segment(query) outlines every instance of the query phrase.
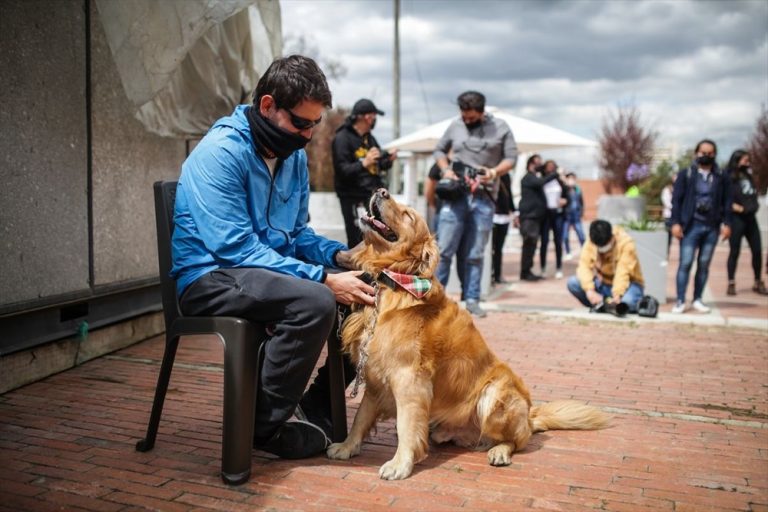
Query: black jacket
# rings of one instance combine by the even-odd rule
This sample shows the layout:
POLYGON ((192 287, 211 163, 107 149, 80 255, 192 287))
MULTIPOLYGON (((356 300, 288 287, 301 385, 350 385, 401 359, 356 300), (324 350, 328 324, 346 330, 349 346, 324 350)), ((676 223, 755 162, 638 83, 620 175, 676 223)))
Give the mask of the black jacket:
POLYGON ((351 122, 346 121, 337 131, 332 144, 332 154, 334 170, 334 182, 336 194, 341 197, 367 200, 374 191, 385 186, 378 167, 374 164, 371 169, 363 167, 362 160, 371 148, 380 148, 378 143, 371 133, 360 136, 353 128, 351 122))
MULTIPOLYGON (((696 208, 696 182, 700 179, 697 164, 692 164, 690 168, 679 171, 673 187, 671 225, 678 224, 682 226, 684 233, 688 232, 693 225, 696 208)), ((707 215, 709 223, 716 227, 723 223, 730 226, 732 217, 731 204, 730 178, 723 173, 715 163, 711 171, 713 182, 711 191, 712 203, 711 208, 707 215)))
POLYGON ((521 181, 521 198, 519 206, 520 219, 543 219, 546 215, 548 209, 543 189, 544 184, 554 179, 558 179, 558 174, 554 172, 542 178, 529 170, 521 181))
POLYGON ((739 204, 745 209, 739 215, 752 215, 756 213, 759 207, 757 191, 754 185, 753 177, 747 172, 743 172, 738 169, 734 169, 730 171, 731 183, 732 203, 739 204))

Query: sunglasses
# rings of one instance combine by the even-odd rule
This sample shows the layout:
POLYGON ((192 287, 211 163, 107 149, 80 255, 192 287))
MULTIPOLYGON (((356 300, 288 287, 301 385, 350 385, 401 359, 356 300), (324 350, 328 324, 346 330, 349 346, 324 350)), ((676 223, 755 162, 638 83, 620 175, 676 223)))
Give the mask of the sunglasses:
POLYGON ((295 114, 289 109, 282 109, 289 113, 291 123, 295 128, 302 131, 305 130, 310 129, 318 125, 322 120, 322 116, 315 120, 310 120, 299 116, 295 114))

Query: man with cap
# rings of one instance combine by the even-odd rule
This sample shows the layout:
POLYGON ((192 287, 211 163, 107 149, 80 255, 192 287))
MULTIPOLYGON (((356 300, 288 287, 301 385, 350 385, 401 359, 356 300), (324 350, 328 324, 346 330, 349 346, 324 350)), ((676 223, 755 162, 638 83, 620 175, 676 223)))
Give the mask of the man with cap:
POLYGON ((391 167, 396 155, 396 149, 390 153, 382 152, 378 143, 371 132, 375 126, 377 115, 384 115, 383 111, 379 110, 370 99, 360 99, 354 104, 351 114, 337 131, 332 144, 335 189, 339 198, 345 225, 348 246, 353 247, 363 239, 358 224, 359 216, 366 211, 368 201, 375 190, 384 187, 383 174, 391 167))

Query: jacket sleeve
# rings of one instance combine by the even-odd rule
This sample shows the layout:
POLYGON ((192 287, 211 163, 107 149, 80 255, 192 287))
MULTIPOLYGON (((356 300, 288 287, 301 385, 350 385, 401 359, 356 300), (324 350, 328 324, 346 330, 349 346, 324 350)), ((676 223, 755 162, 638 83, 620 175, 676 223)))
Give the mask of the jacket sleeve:
POLYGON ((334 168, 335 172, 345 181, 363 172, 367 172, 360 161, 355 154, 355 149, 349 137, 346 136, 342 130, 333 140, 332 149, 334 168))
POLYGON ((452 138, 451 134, 453 125, 451 124, 438 142, 435 150, 433 153, 434 160, 438 160, 440 158, 448 158, 448 153, 452 146, 452 138))
POLYGON ((628 289, 631 281, 631 275, 633 275, 633 271, 639 264, 634 240, 623 245, 617 261, 612 286, 612 292, 614 296, 623 296, 628 289))
POLYGON ((672 225, 677 224, 682 224, 681 216, 682 214, 682 207, 685 193, 685 189, 687 185, 687 180, 686 175, 687 169, 679 171, 673 186, 672 199, 672 205, 670 221, 672 225))
POLYGON ((263 268, 317 281, 322 280, 323 268, 288 256, 284 256, 260 241, 253 228, 244 181, 245 172, 236 162, 241 161, 226 148, 218 147, 207 156, 189 162, 189 172, 196 178, 182 180, 190 214, 204 244, 221 266, 228 267, 248 267, 263 268))
POLYGON ((592 242, 588 240, 583 247, 580 256, 576 272, 577 277, 581 286, 584 291, 595 290, 594 279, 594 268, 596 257, 596 247, 592 242))
POLYGON ((722 194, 723 222, 726 225, 730 227, 732 224, 733 216, 733 212, 732 208, 733 200, 732 188, 736 188, 731 179, 730 176, 724 173, 722 180, 722 185, 723 189, 722 194))

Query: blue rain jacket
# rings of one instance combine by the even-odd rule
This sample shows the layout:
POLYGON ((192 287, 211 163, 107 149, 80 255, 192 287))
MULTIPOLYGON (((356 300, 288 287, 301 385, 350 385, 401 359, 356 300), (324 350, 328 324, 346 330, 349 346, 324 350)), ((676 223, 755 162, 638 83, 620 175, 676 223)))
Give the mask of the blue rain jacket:
POLYGON ((335 267, 334 257, 337 251, 347 249, 344 244, 324 238, 307 226, 308 215, 309 179, 305 150, 295 152, 276 167, 274 179, 270 174, 268 167, 256 150, 245 113, 247 106, 241 105, 232 114, 217 121, 184 162, 177 190, 174 215, 175 227, 172 238, 173 267, 170 275, 176 280, 179 297, 189 285, 204 274, 219 268, 257 267, 316 281, 322 281, 325 266, 335 267))

